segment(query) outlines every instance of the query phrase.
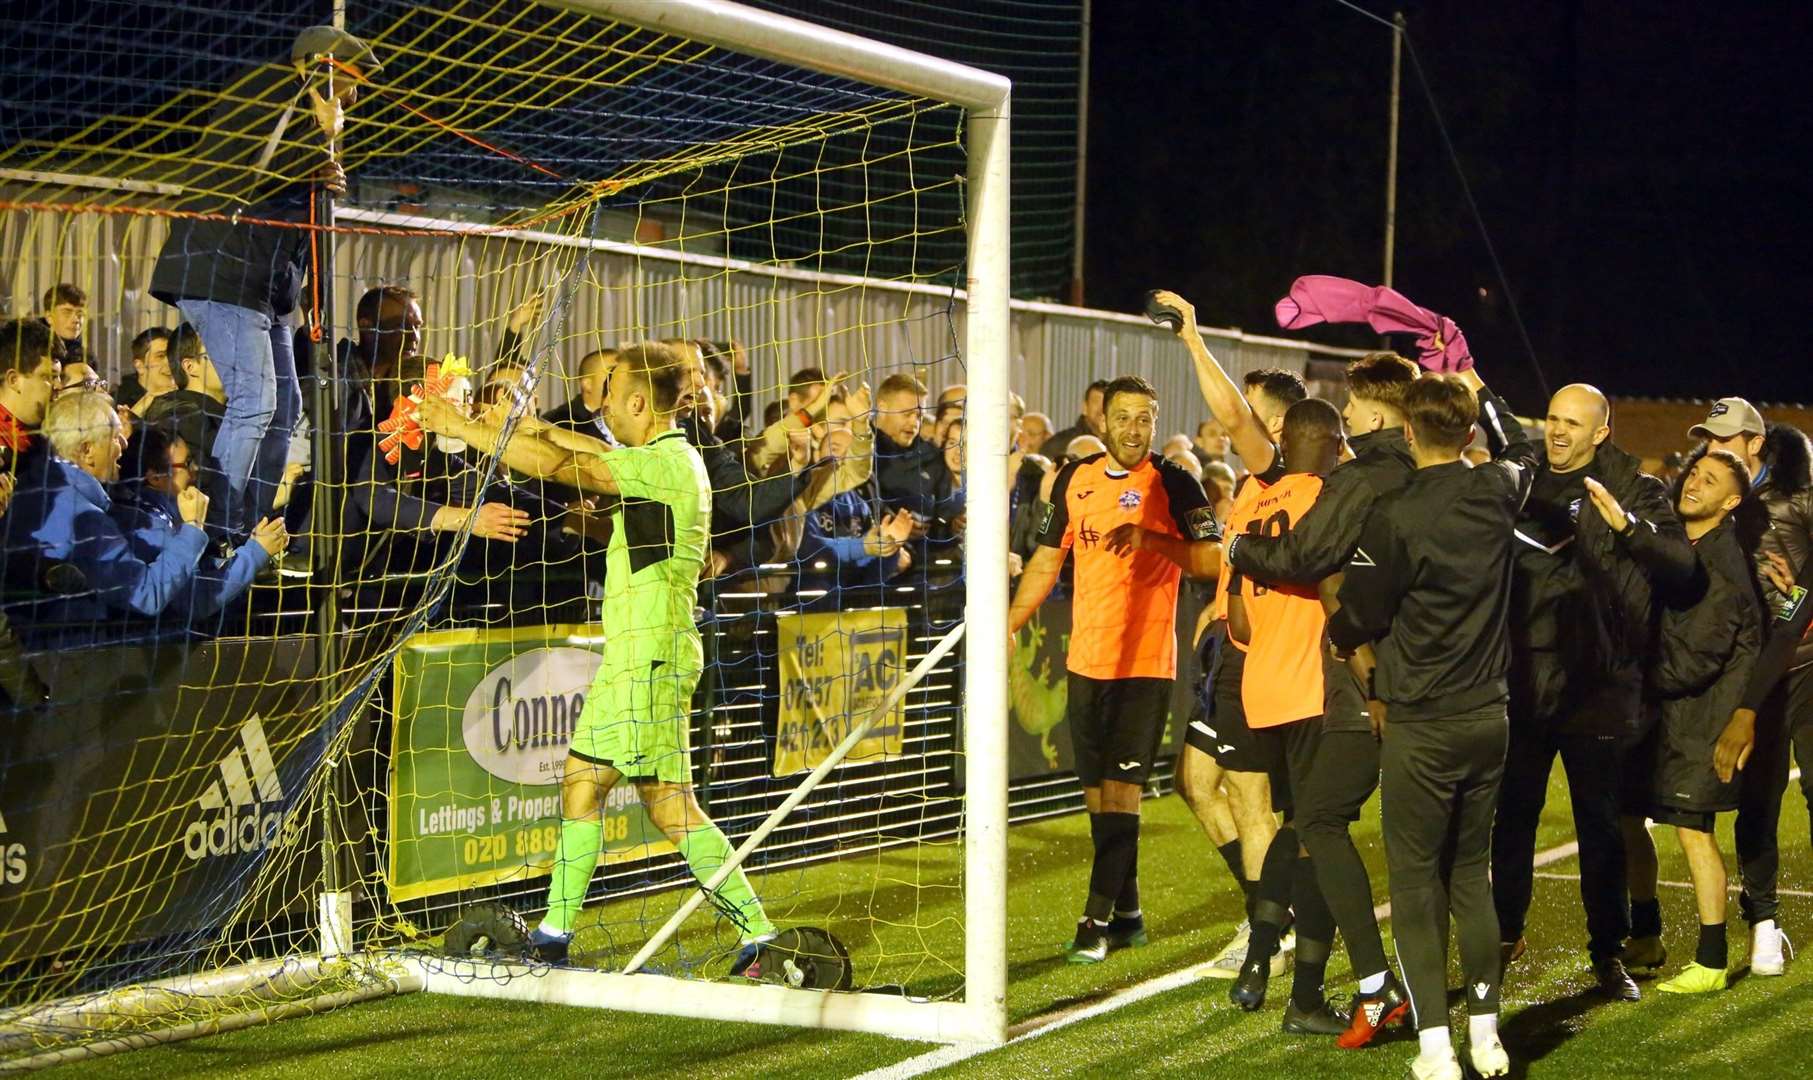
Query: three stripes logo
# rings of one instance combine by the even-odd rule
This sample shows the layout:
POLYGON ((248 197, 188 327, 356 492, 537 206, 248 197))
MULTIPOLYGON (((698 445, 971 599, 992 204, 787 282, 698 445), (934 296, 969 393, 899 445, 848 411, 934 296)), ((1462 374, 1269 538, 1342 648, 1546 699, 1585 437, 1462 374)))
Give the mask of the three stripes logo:
POLYGON ((239 728, 239 744, 218 765, 218 779, 210 783, 196 802, 203 818, 190 824, 183 834, 184 856, 192 861, 214 856, 255 852, 278 844, 287 819, 282 807, 284 793, 260 718, 255 714, 239 728))

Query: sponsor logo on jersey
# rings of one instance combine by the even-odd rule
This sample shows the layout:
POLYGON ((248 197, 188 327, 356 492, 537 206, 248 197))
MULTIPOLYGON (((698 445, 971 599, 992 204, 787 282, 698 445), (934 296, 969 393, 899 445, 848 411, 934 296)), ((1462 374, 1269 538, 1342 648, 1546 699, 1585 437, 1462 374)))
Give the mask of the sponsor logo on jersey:
POLYGON ((219 779, 211 783, 197 800, 203 819, 192 822, 183 833, 184 856, 193 862, 212 856, 255 852, 286 843, 286 814, 281 805, 284 793, 259 716, 253 715, 239 729, 239 744, 218 765, 219 779))

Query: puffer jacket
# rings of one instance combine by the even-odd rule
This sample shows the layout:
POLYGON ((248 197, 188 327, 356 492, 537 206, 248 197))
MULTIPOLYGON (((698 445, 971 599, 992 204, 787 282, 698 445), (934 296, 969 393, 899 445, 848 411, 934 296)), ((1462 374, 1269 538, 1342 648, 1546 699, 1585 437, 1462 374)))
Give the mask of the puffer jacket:
POLYGON ((1556 733, 1629 737, 1639 730, 1643 671, 1654 655, 1656 637, 1655 587, 1673 591, 1691 588, 1696 562, 1662 482, 1641 472, 1638 459, 1607 441, 1599 447, 1585 474, 1599 481, 1639 523, 1618 535, 1584 499, 1574 516, 1572 537, 1553 550, 1521 536, 1513 546, 1511 704, 1512 722, 1544 725, 1556 733))
POLYGON ((313 174, 329 160, 301 80, 285 64, 268 64, 231 79, 197 144, 175 158, 175 171, 158 179, 180 184, 184 190, 178 208, 196 216, 175 217, 151 275, 150 292, 169 305, 182 300, 214 301, 251 309, 273 319, 296 308, 305 271, 309 233, 303 228, 271 223, 306 223, 309 219, 313 174))
POLYGON ((1661 716, 1654 793, 1658 804, 1691 811, 1726 811, 1737 807, 1739 780, 1721 784, 1712 767, 1713 749, 1732 713, 1739 705, 1761 648, 1763 614, 1749 559, 1734 519, 1728 518, 1695 544, 1696 585, 1683 594, 1666 597, 1661 607, 1658 661, 1651 673, 1649 689, 1659 703, 1661 716))
MULTIPOLYGON (((1787 560, 1791 574, 1798 575, 1813 551, 1813 450, 1805 434, 1789 424, 1772 424, 1766 437, 1762 456, 1768 469, 1752 491, 1767 511, 1770 525, 1760 540, 1757 581, 1765 599, 1773 609, 1788 601, 1760 571, 1762 554, 1773 552, 1787 560)), ((1813 662, 1813 641, 1802 641, 1790 665, 1795 669, 1813 662)))

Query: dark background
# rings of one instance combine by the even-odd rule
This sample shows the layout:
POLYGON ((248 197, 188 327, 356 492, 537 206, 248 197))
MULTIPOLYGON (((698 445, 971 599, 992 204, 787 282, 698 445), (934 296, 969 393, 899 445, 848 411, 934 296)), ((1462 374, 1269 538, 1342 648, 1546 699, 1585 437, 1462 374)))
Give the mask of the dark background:
MULTIPOLYGON (((1410 61, 1404 58, 1396 285, 1414 300, 1457 319, 1482 365, 1523 409, 1541 404, 1531 351, 1551 386, 1590 380, 1611 394, 1710 397, 1737 392, 1758 401, 1813 401, 1804 316, 1809 290, 1807 33, 1775 5, 1656 2, 1640 5, 1520 0, 1514 3, 1406 3, 1409 30, 1529 333, 1526 349, 1410 61)), ((1276 333, 1270 307, 1299 273, 1329 273, 1379 281, 1391 31, 1330 0, 1206 4, 1158 0, 1136 5, 1097 1, 1093 10, 1085 279, 1089 305, 1136 311, 1147 288, 1171 286, 1196 302, 1202 322, 1276 333)), ((1333 344, 1366 344, 1366 336, 1323 328, 1307 335, 1333 344)))

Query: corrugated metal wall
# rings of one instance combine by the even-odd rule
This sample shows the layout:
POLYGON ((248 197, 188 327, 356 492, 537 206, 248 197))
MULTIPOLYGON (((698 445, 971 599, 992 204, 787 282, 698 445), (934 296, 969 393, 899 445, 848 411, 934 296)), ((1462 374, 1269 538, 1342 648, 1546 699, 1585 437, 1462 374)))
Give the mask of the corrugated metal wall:
MULTIPOLYGON (((553 377, 569 372, 587 351, 620 341, 651 337, 735 338, 749 344, 764 402, 794 369, 807 366, 861 374, 873 384, 896 370, 917 370, 935 390, 963 380, 961 297, 923 286, 758 267, 612 243, 592 249, 551 351, 553 377)), ((467 235, 345 235, 336 245, 335 324, 350 328, 358 295, 376 284, 404 283, 420 294, 427 321, 424 346, 429 357, 453 353, 489 364, 511 306, 535 289, 554 287, 579 268, 581 248, 574 243, 467 235)), ((72 281, 90 294, 90 346, 109 380, 130 369, 130 339, 147 326, 175 324, 177 313, 144 291, 168 225, 160 218, 10 211, 0 217, 0 304, 9 315, 35 312, 44 289, 60 281, 72 281)), ((1060 427, 1075 418, 1083 389, 1092 379, 1139 373, 1159 388, 1164 430, 1191 431, 1206 414, 1187 355, 1171 336, 1141 320, 1105 312, 1015 302, 1015 389, 1060 427)), ((1222 331, 1208 331, 1210 348, 1233 375, 1270 365, 1302 371, 1311 355, 1348 355, 1339 351, 1222 331)), ((541 396, 550 407, 567 395, 558 377, 542 381, 541 396)))

